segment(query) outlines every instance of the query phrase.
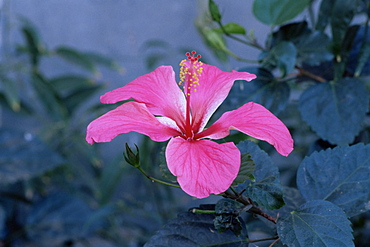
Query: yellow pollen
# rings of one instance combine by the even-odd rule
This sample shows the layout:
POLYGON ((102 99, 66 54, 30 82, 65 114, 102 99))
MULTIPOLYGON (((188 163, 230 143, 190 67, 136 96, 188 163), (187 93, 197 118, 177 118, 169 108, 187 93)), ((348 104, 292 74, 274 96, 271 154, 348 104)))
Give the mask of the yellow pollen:
POLYGON ((190 95, 190 92, 192 88, 195 93, 196 91, 195 87, 199 85, 199 78, 201 75, 203 71, 203 66, 202 68, 203 63, 199 61, 190 61, 190 67, 187 63, 186 64, 187 60, 182 60, 179 65, 180 65, 180 73, 179 77, 180 77, 179 85, 183 85, 184 90, 187 89, 187 92, 185 92, 186 95, 190 95))

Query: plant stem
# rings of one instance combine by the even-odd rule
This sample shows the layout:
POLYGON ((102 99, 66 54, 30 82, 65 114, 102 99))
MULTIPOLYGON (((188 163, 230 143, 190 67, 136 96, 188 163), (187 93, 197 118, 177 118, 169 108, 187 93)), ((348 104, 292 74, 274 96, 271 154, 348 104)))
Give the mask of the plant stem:
POLYGON ((239 195, 237 191, 232 187, 230 187, 230 188, 237 197, 239 195))
POLYGON ((249 239, 250 244, 251 243, 265 241, 271 240, 275 240, 274 242, 274 244, 276 240, 280 240, 279 239, 276 235, 275 237, 271 237, 259 239, 254 239, 256 240, 249 239))
POLYGON ((238 56, 229 50, 227 49, 226 48, 225 52, 232 57, 237 60, 240 61, 251 63, 258 63, 258 60, 253 60, 242 58, 238 56))
POLYGON ((326 79, 322 77, 311 73, 312 72, 307 71, 304 69, 298 66, 295 66, 295 67, 299 72, 300 74, 311 78, 317 81, 321 82, 325 82, 327 81, 326 79))
POLYGON ((220 21, 218 22, 217 23, 224 34, 230 38, 235 40, 239 42, 247 45, 250 46, 254 47, 260 50, 264 50, 264 48, 256 42, 251 42, 244 40, 229 33, 225 30, 221 22, 220 21))
MULTIPOLYGON (((241 194, 230 193, 229 191, 225 191, 222 195, 223 197, 232 199, 237 201, 245 205, 252 205, 252 206, 247 212, 259 215, 276 224, 277 220, 277 219, 271 216, 264 212, 259 208, 251 204, 251 203, 248 199, 244 198, 241 194)), ((234 189, 233 191, 235 191, 234 189)))
POLYGON ((182 188, 178 185, 170 183, 154 178, 149 175, 140 167, 136 168, 142 173, 149 179, 153 182, 155 182, 169 186, 178 188, 182 188))
POLYGON ((194 208, 191 212, 194 213, 199 213, 210 214, 214 214, 215 212, 215 210, 203 210, 194 208))
POLYGON ((271 247, 276 244, 276 243, 280 241, 280 238, 278 238, 270 245, 268 246, 271 247))

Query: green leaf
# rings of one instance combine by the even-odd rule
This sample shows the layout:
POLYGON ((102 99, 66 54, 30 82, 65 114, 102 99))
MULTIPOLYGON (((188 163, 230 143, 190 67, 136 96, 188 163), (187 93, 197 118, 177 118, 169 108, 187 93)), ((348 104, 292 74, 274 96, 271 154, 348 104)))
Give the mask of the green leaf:
POLYGON ((341 46, 339 48, 339 43, 333 46, 334 52, 335 55, 336 53, 336 58, 334 61, 334 78, 342 78, 345 73, 348 66, 347 62, 351 52, 353 49, 353 44, 357 35, 360 26, 358 25, 349 26, 346 32, 341 46), (341 50, 336 50, 336 49, 340 49, 341 50))
POLYGON ((218 22, 222 21, 221 20, 221 15, 219 9, 217 5, 213 0, 209 0, 209 10, 213 21, 218 22))
POLYGON ((293 23, 285 25, 279 28, 279 30, 273 33, 272 46, 274 46, 282 41, 290 41, 296 46, 297 52, 298 58, 297 56, 298 63, 303 63, 308 64, 312 66, 317 66, 322 62, 331 60, 333 56, 330 49, 331 40, 325 33, 318 31, 313 31, 309 29, 306 20, 301 22, 293 23))
POLYGON ((370 195, 369 191, 370 185, 370 145, 357 144, 353 146, 337 147, 336 148, 314 153, 310 156, 305 158, 298 169, 297 178, 297 184, 300 191, 303 196, 307 201, 320 199, 329 201, 335 204, 344 210, 349 217, 351 217, 366 211, 370 210, 370 195))
POLYGON ((271 51, 274 55, 277 61, 277 66, 280 70, 282 74, 282 77, 284 77, 294 69, 296 62, 297 52, 295 47, 293 43, 289 42, 282 42, 275 46, 271 51))
POLYGON ((358 4, 358 0, 337 0, 333 6, 331 22, 332 40, 333 41, 332 48, 335 57, 334 64, 334 78, 339 79, 343 77, 345 70, 347 62, 349 50, 349 44, 351 44, 356 35, 352 33, 353 29, 349 28, 349 26, 354 16, 356 8, 358 4))
POLYGON ((306 21, 300 21, 302 22, 297 22, 286 24, 282 26, 279 27, 279 30, 275 31, 272 35, 272 46, 274 46, 280 42, 283 41, 291 41, 295 42, 295 41, 300 39, 302 36, 307 34, 311 32, 306 21))
MULTIPOLYGON (((246 245, 248 243, 246 231, 243 231, 240 237, 235 236, 233 232, 227 231, 220 233, 215 229, 213 221, 215 217, 215 214, 195 213, 188 212, 179 214, 178 217, 172 220, 161 229, 143 246, 146 247, 169 246, 191 247, 196 246, 219 246, 238 247, 246 245)), ((211 208, 201 205, 200 210, 208 210, 211 208)))
POLYGON ((1 81, 2 91, 5 99, 8 104, 12 110, 17 112, 20 111, 21 106, 21 102, 18 90, 18 86, 16 81, 13 80, 1 75, 0 79, 1 81))
MULTIPOLYGON (((20 99, 19 105, 19 109, 17 106, 15 109, 11 109, 17 111, 17 113, 22 114, 31 114, 33 111, 34 110, 30 108, 28 104, 29 102, 26 103, 25 101, 21 100, 20 99)), ((9 103, 5 96, 1 91, 0 93, 0 105, 4 106, 5 107, 9 107, 9 103)))
POLYGON ((88 101, 88 99, 94 95, 96 93, 102 88, 102 85, 96 85, 92 86, 88 87, 90 88, 82 89, 78 90, 63 98, 64 103, 69 113, 71 114, 82 104, 88 101))
POLYGON ((228 58, 227 48, 226 47, 226 43, 223 36, 213 28, 213 25, 211 28, 209 21, 207 21, 200 19, 196 24, 197 28, 203 39, 208 48, 212 49, 211 50, 218 59, 223 62, 226 62, 228 58))
POLYGON ((33 177, 41 175, 46 172, 52 170, 63 162, 63 159, 56 153, 52 150, 44 143, 30 133, 25 133, 7 129, 0 129, 0 184, 10 184, 22 180, 27 180, 33 177))
POLYGON ((284 206, 278 209, 273 211, 274 212, 270 214, 272 215, 274 214, 278 214, 281 216, 286 217, 284 216, 291 214, 289 213, 297 209, 303 204, 306 202, 305 200, 298 189, 290 187, 284 187, 284 196, 283 196, 285 204, 284 206))
POLYGON ((96 64, 112 69, 121 73, 125 72, 124 71, 124 68, 118 64, 115 60, 107 56, 102 55, 98 53, 90 52, 85 52, 84 55, 91 61, 96 64))
POLYGON ((237 176, 234 181, 233 180, 232 186, 235 186, 239 184, 239 183, 243 183, 247 180, 249 180, 254 181, 255 179, 253 173, 255 170, 255 166, 254 162, 251 158, 251 155, 248 153, 242 153, 241 156, 241 164, 239 172, 237 176))
POLYGON ((351 22, 353 18, 357 4, 357 0, 336 0, 333 6, 331 6, 332 10, 331 20, 330 24, 331 24, 332 37, 335 55, 340 55, 340 49, 342 45, 347 29, 351 22))
POLYGON ((303 247, 309 246, 322 247, 334 246, 337 247, 347 247, 354 246, 352 232, 350 225, 351 223, 343 211, 335 205, 327 201, 316 200, 308 202, 303 205, 295 211, 292 211, 288 217, 278 219, 277 224, 277 229, 278 235, 282 242, 288 246, 303 247))
MULTIPOLYGON (((257 75, 256 79, 249 83, 245 83, 243 86, 243 90, 246 101, 250 101, 258 103, 264 106, 276 115, 286 108, 289 100, 290 94, 290 89, 289 85, 285 82, 278 81, 271 72, 267 70, 262 68, 258 68, 257 70, 245 69, 248 71, 257 75)), ((240 70, 244 72, 244 69, 240 70)))
POLYGON ((315 132, 323 139, 328 141, 333 144, 342 145, 351 143, 362 128, 362 122, 364 121, 368 107, 369 98, 366 87, 360 80, 353 78, 344 78, 335 82, 317 84, 312 86, 303 92, 299 100, 299 107, 303 120, 308 123, 315 132))
POLYGON ((236 23, 231 22, 224 25, 223 24, 223 28, 221 28, 213 29, 219 33, 223 33, 225 32, 231 34, 246 34, 246 30, 240 25, 236 23))
MULTIPOLYGON (((359 77, 363 78, 370 74, 370 25, 364 26, 366 25, 360 25, 357 31, 354 35, 357 36, 353 40, 353 44, 350 51, 347 52, 349 53, 346 71, 350 76, 353 75, 353 77, 359 77)), ((370 6, 370 1, 368 5, 370 6)))
POLYGON ((225 62, 227 61, 228 55, 230 52, 227 48, 226 43, 224 38, 220 33, 215 30, 211 28, 202 26, 198 26, 198 29, 202 36, 206 45, 211 49, 214 54, 220 61, 225 62))
POLYGON ((324 31, 326 27, 330 22, 333 6, 334 5, 336 0, 322 0, 321 2, 319 11, 318 16, 318 21, 317 21, 315 29, 319 31, 324 32, 324 31))
POLYGON ((279 69, 281 73, 281 77, 284 77, 293 70, 296 64, 297 51, 295 45, 291 42, 286 41, 282 41, 271 49, 265 56, 263 60, 262 65, 263 67, 267 67, 271 65, 275 66, 279 69))
POLYGON ((253 12, 256 18, 262 22, 268 25, 280 25, 292 19, 302 12, 309 4, 311 2, 308 0, 255 0, 253 4, 253 12))
POLYGON ((95 66, 91 59, 86 55, 74 49, 68 47, 60 46, 62 47, 58 47, 55 51, 56 54, 67 61, 72 63, 86 70, 95 74, 98 74, 98 71, 95 66))
MULTIPOLYGON (((362 45, 360 49, 359 55, 358 62, 354 75, 356 77, 360 76, 362 71, 366 64, 367 63, 369 62, 370 58, 370 40, 367 39, 367 37, 364 37, 365 40, 364 40, 362 45)), ((369 31, 369 27, 367 27, 368 29, 369 31)), ((370 6, 369 9, 370 11, 370 6)))
POLYGON ((279 176, 279 172, 277 167, 272 161, 266 152, 262 151, 256 144, 250 141, 244 141, 236 145, 242 153, 250 153, 256 165, 256 169, 254 173, 255 181, 251 181, 247 180, 245 183, 241 184, 236 188, 239 190, 246 189, 247 196, 260 206, 270 210, 279 208, 284 205, 283 194, 283 188, 280 183, 279 176))
POLYGON ((330 60, 333 58, 330 48, 331 41, 325 33, 317 31, 313 31, 309 29, 306 20, 301 22, 291 23, 283 26, 279 28, 279 30, 273 33, 272 46, 278 44, 283 41, 289 41, 293 43, 297 49, 298 63, 303 63, 315 66, 319 65, 322 62, 330 60))
POLYGON ((102 87, 102 85, 96 85, 96 82, 92 79, 77 75, 70 74, 72 75, 65 75, 51 79, 49 83, 62 101, 64 106, 65 106, 70 114, 79 106, 84 103, 102 87))
POLYGON ((258 103, 266 107, 275 114, 277 114, 283 110, 284 110, 287 105, 289 99, 290 93, 290 89, 289 85, 285 82, 278 81, 274 76, 269 70, 262 68, 248 67, 238 70, 240 71, 244 71, 255 74, 257 78, 250 82, 242 81, 235 81, 235 82, 228 96, 218 110, 214 116, 215 118, 220 117, 220 113, 228 111, 233 110, 241 106, 250 101, 258 103))
POLYGON ((43 106, 54 120, 58 121, 64 119, 67 115, 67 110, 63 104, 62 100, 49 82, 42 75, 38 74, 33 74, 32 79, 33 86, 43 106))
POLYGON ((333 55, 329 48, 330 42, 330 38, 324 33, 317 31, 302 36, 300 39, 295 42, 298 54, 298 62, 302 64, 303 63, 313 66, 319 66, 322 62, 329 61, 333 59, 333 55))
POLYGON ((21 30, 23 35, 26 42, 26 46, 24 50, 28 52, 29 52, 30 62, 33 67, 37 67, 39 63, 44 47, 40 40, 37 30, 29 23, 25 23, 21 30))
POLYGON ((64 75, 59 77, 53 78, 49 80, 50 83, 54 89, 60 96, 65 97, 76 91, 89 88, 95 86, 95 81, 89 78, 83 76, 70 74, 72 75, 64 75))
POLYGON ((224 38, 216 31, 212 29, 205 29, 203 33, 207 43, 212 47, 215 49, 224 51, 227 50, 226 44, 224 38))

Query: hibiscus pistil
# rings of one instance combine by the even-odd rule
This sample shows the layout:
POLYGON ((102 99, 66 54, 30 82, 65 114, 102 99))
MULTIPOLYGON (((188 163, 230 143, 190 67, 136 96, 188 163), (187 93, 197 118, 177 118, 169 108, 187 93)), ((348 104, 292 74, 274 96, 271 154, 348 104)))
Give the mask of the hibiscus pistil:
POLYGON ((186 108, 185 129, 183 139, 189 140, 194 138, 194 133, 192 123, 191 109, 191 105, 190 101, 192 92, 196 92, 196 88, 199 84, 199 77, 201 76, 203 69, 202 67, 203 63, 199 61, 201 55, 199 54, 195 57, 196 51, 192 51, 191 53, 187 52, 185 55, 187 56, 188 62, 185 59, 180 62, 180 80, 179 85, 183 85, 184 94, 186 99, 186 108))

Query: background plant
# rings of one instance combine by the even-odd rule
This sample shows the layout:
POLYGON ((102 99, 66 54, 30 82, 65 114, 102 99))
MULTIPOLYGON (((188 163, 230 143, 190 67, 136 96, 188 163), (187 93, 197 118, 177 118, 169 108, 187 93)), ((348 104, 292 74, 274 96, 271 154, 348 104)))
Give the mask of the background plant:
MULTIPOLYGON (((139 198, 143 193, 137 192, 138 198, 132 198, 127 195, 117 196, 117 189, 121 186, 125 174, 130 174, 128 167, 123 165, 123 158, 106 160, 99 148, 88 145, 85 140, 85 130, 89 120, 107 110, 99 104, 91 104, 91 99, 104 88, 106 83, 103 79, 102 68, 122 73, 124 69, 115 61, 110 58, 97 53, 81 51, 65 46, 60 46, 50 49, 46 46, 34 25, 23 18, 20 22, 20 33, 23 39, 21 43, 13 47, 5 62, 0 64, 0 75, 1 81, 0 100, 4 116, 12 119, 6 119, 6 127, 0 128, 0 239, 3 246, 67 246, 79 243, 88 246, 95 243, 99 245, 110 244, 124 246, 131 241, 135 243, 145 241, 154 230, 157 224, 170 215, 152 214, 143 210, 136 210, 135 214, 141 216, 137 219, 131 217, 133 208, 140 207, 144 200, 139 198), (61 64, 67 68, 65 72, 55 75, 46 70, 44 64, 61 64), (9 126, 8 121, 18 121, 14 126, 9 126), (24 129, 17 127, 19 121, 25 125, 24 129), (147 225, 143 223, 149 220, 154 223, 147 225)), ((154 194, 167 193, 167 188, 161 189, 151 185, 154 194)), ((159 195, 155 200, 150 196, 149 204, 162 203, 159 195)), ((134 173, 131 180, 127 178, 129 184, 137 178, 134 173)), ((144 185, 137 186, 135 182, 136 189, 143 190, 144 185)), ((147 152, 149 160, 151 154, 147 152)))

